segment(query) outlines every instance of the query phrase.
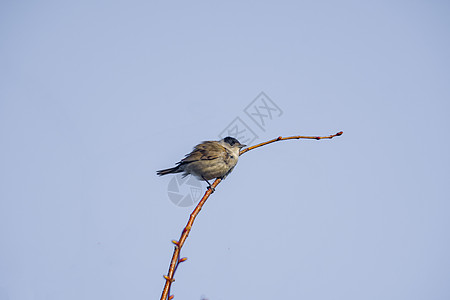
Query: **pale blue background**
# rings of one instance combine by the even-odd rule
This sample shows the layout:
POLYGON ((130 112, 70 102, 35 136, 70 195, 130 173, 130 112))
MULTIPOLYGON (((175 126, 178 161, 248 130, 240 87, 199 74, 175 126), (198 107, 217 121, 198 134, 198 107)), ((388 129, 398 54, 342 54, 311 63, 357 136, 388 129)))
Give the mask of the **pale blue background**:
POLYGON ((281 135, 327 135, 343 130, 344 136, 329 141, 291 141, 275 144, 245 154, 232 174, 221 184, 200 213, 182 254, 190 259, 179 268, 173 290, 177 299, 396 299, 450 299, 450 211, 449 196, 450 4, 446 1, 187 1, 3 1, 0 7, 0 300, 46 299, 159 299, 173 248, 170 240, 178 237, 192 209, 176 207, 167 197, 167 186, 171 177, 156 177, 155 170, 170 167, 200 141, 215 138, 263 90, 285 113, 268 125, 266 132, 258 131, 259 142, 281 135))

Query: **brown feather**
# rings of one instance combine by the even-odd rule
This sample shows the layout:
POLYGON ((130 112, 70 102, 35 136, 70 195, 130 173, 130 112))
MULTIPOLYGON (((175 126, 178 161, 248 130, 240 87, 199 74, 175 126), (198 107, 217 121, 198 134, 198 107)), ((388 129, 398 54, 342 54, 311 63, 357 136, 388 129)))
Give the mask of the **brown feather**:
POLYGON ((179 162, 183 164, 195 161, 202 160, 212 160, 217 159, 223 157, 224 160, 228 161, 230 155, 231 155, 230 151, 219 144, 207 141, 194 147, 194 149, 191 153, 187 154, 185 158, 179 162))

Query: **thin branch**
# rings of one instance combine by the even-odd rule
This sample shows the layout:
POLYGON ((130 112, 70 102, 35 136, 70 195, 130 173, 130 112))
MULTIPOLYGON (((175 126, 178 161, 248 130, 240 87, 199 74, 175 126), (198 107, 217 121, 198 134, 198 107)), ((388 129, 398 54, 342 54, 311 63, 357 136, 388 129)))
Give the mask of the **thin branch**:
MULTIPOLYGON (((205 194, 199 202, 196 207, 191 214, 186 226, 185 226, 178 241, 174 240, 172 241, 175 245, 173 254, 168 273, 168 275, 164 276, 166 282, 162 293, 161 300, 172 299, 174 295, 170 296, 170 291, 171 285, 174 280, 174 275, 177 268, 180 263, 186 260, 185 258, 179 258, 181 249, 185 242, 191 230, 193 224, 198 214, 201 210, 204 204, 211 194, 212 190, 208 188, 205 194)), ((221 178, 217 178, 211 186, 213 190, 221 181, 221 178)))
POLYGON ((298 139, 312 139, 316 140, 327 139, 331 139, 334 137, 343 135, 343 131, 341 131, 337 133, 332 135, 326 136, 298 136, 284 137, 284 138, 280 136, 277 138, 246 148, 242 150, 241 150, 239 155, 241 155, 249 151, 262 146, 272 143, 285 140, 298 139))
MULTIPOLYGON (((221 182, 221 178, 217 178, 212 185, 211 189, 208 188, 204 195, 195 208, 191 214, 189 219, 181 234, 179 241, 173 240, 172 242, 175 246, 171 262, 169 268, 168 274, 163 276, 166 280, 164 288, 160 300, 174 299, 174 295, 170 295, 171 283, 175 281, 174 275, 180 263, 186 261, 188 258, 180 258, 180 252, 192 228, 195 219, 201 210, 206 201, 212 193, 212 190, 221 182)), ((344 133, 341 131, 333 135, 325 136, 303 136, 279 137, 247 148, 241 151, 239 155, 241 155, 247 152, 256 148, 261 147, 268 144, 280 141, 294 139, 313 139, 317 140, 326 139, 331 139, 334 137, 342 135, 344 133)))

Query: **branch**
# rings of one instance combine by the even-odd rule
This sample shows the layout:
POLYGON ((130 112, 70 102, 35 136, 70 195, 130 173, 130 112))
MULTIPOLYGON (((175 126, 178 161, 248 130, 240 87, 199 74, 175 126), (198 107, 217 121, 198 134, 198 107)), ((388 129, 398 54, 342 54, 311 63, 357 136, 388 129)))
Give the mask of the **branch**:
POLYGON ((245 153, 256 148, 258 148, 268 144, 276 142, 285 140, 298 139, 312 139, 316 140, 327 139, 331 139, 334 137, 343 135, 343 131, 341 131, 337 133, 332 135, 326 136, 298 136, 284 137, 284 138, 280 136, 277 138, 246 148, 245 149, 240 151, 240 156, 245 153))
MULTIPOLYGON (((175 246, 171 262, 169 268, 168 274, 163 276, 166 280, 160 300, 170 300, 174 298, 174 295, 170 295, 170 291, 171 285, 175 280, 174 275, 180 263, 186 261, 188 258, 180 258, 180 252, 190 232, 196 217, 198 215, 206 201, 212 193, 212 190, 221 182, 221 178, 217 178, 212 185, 212 189, 208 188, 204 195, 195 208, 191 214, 186 226, 185 226, 178 241, 174 240, 172 242, 175 246)), ((247 148, 243 150, 241 150, 239 156, 249 151, 266 145, 272 143, 285 140, 298 139, 313 139, 317 140, 326 139, 331 139, 334 137, 342 135, 344 133, 341 131, 333 135, 325 136, 302 136, 280 137, 247 148)))

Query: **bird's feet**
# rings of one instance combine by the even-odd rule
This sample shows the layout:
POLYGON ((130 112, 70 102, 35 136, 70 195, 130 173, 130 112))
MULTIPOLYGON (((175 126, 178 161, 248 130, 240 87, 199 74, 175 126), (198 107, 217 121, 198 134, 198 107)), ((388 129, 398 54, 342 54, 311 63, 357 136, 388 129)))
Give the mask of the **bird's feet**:
POLYGON ((202 179, 207 183, 208 183, 208 189, 212 190, 211 191, 212 194, 215 190, 214 186, 213 188, 212 186, 208 180, 206 180, 202 175, 202 179))
POLYGON ((215 192, 215 188, 210 185, 206 188, 211 190, 211 193, 214 193, 215 192))

